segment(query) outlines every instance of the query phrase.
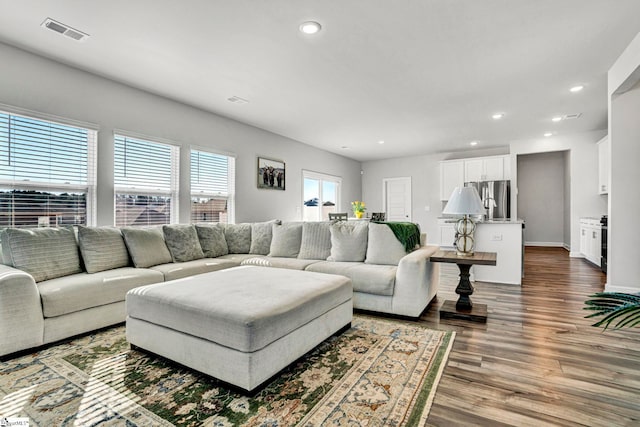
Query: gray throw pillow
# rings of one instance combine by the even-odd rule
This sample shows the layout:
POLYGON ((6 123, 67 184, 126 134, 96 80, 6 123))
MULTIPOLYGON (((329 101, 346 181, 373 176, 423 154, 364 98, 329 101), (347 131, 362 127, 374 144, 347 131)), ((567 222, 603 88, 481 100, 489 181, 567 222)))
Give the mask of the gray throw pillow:
POLYGON ((93 273, 129 266, 129 256, 121 233, 119 229, 114 227, 92 227, 78 226, 78 241, 85 268, 88 273, 93 273))
POLYGON ((177 224, 173 225, 163 225, 164 239, 174 262, 185 262, 204 258, 204 254, 199 241, 195 226, 191 225, 182 225, 177 224))
POLYGON ((247 223, 243 223, 241 224, 227 224, 224 229, 226 242, 228 247, 229 254, 248 254, 251 246, 251 224, 247 223))
POLYGON ((135 267, 140 268, 147 268, 153 266, 172 262, 172 257, 166 245, 164 238, 162 229, 158 228, 145 228, 123 227, 121 231, 130 255, 135 267))
POLYGON ((268 222, 252 223, 251 226, 251 237, 250 254, 256 254, 265 255, 269 254, 272 237, 272 228, 273 224, 281 224, 281 220, 273 220, 268 222))
POLYGON ((78 248, 73 227, 67 228, 54 228, 20 229, 8 228, 3 231, 0 237, 2 246, 3 256, 11 266, 31 274, 36 282, 52 279, 82 272, 78 248))
POLYGON ((229 252, 224 233, 225 225, 217 223, 219 224, 196 224, 195 228, 205 257, 209 258, 213 258, 225 255, 227 255, 229 252))
POLYGON ((401 258, 405 256, 406 252, 404 246, 397 238, 389 226, 385 224, 369 223, 368 242, 366 256, 366 263, 373 264, 394 265, 398 265, 401 258))
POLYGON ((331 261, 354 262, 364 262, 367 249, 368 235, 368 227, 369 223, 365 221, 340 221, 330 225, 331 241, 331 253, 327 260, 331 261))
POLYGON ((327 221, 322 222, 304 222, 303 225, 301 247, 297 258, 304 259, 310 259, 325 260, 330 256, 331 250, 331 235, 330 228, 331 222, 327 221))
POLYGON ((276 224, 273 225, 273 235, 270 248, 269 256, 274 257, 280 257, 295 258, 299 254, 301 243, 303 222, 288 222, 290 223, 276 224))

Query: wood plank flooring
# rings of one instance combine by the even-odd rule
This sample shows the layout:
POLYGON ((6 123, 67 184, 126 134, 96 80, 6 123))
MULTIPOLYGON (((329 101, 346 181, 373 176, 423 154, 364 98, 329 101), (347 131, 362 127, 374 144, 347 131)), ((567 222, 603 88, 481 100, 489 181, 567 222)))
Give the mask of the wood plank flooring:
POLYGON ((590 294, 604 290, 605 275, 582 259, 569 258, 568 252, 561 248, 527 248, 525 254, 525 275, 522 286, 505 285, 475 282, 474 302, 488 304, 488 319, 486 324, 439 318, 438 309, 446 299, 457 299, 456 292, 458 270, 455 265, 441 264, 441 282, 437 299, 423 315, 420 322, 431 328, 456 331, 457 335, 428 419, 429 426, 577 426, 617 426, 640 425, 640 328, 606 332, 591 326, 593 319, 585 319, 584 302, 590 294))

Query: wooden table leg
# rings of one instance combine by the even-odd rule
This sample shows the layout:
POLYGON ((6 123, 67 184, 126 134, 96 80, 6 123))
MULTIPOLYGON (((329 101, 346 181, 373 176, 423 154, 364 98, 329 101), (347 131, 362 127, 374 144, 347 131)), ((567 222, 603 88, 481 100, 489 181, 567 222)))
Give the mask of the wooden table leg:
POLYGON ((470 272, 471 265, 467 264, 457 264, 459 268, 460 272, 460 278, 459 283, 455 291, 459 296, 459 298, 456 304, 456 309, 461 310, 471 310, 473 306, 470 296, 474 293, 474 288, 469 279, 470 275, 469 270, 470 272))

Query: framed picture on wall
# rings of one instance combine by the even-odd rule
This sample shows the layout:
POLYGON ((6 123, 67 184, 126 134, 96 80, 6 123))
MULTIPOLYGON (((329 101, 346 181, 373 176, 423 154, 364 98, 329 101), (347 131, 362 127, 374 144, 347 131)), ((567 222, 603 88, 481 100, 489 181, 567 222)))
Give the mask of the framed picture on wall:
POLYGON ((262 189, 285 190, 285 163, 278 160, 269 159, 262 157, 258 157, 257 160, 258 165, 257 170, 257 188, 262 189))

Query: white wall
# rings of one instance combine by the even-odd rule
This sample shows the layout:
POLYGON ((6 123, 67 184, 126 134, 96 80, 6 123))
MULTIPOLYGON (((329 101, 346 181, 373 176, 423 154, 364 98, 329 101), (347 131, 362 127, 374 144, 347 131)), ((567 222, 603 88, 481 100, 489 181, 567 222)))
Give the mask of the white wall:
POLYGON ((638 85, 640 78, 640 32, 616 61, 608 72, 609 128, 610 147, 611 151, 610 168, 608 247, 608 266, 606 291, 614 291, 635 293, 640 291, 640 234, 634 226, 637 222, 640 200, 638 189, 640 178, 640 169, 637 164, 640 157, 640 112, 640 91, 638 85))
POLYGON ((524 233, 526 245, 545 246, 563 246, 564 239, 565 205, 565 193, 564 152, 550 152, 546 153, 519 155, 517 159, 518 207, 518 217, 526 221, 526 225, 524 233))
POLYGON ((374 161, 363 162, 362 167, 363 172, 362 181, 362 198, 367 204, 369 212, 378 212, 384 210, 383 192, 383 178, 412 177, 412 221, 419 224, 422 232, 427 233, 427 243, 432 244, 439 244, 439 232, 437 220, 441 213, 444 206, 440 199, 440 176, 439 161, 457 158, 464 158, 508 154, 508 148, 484 150, 477 150, 465 152, 456 152, 398 158, 374 161), (429 207, 429 211, 425 211, 425 207, 429 207))
MULTIPOLYGON (((514 142, 510 146, 512 167, 512 188, 518 188, 517 174, 513 174, 513 170, 517 170, 517 159, 519 155, 570 150, 570 172, 571 180, 569 194, 571 208, 570 221, 570 230, 571 238, 570 243, 572 256, 580 256, 579 251, 580 236, 579 231, 579 217, 598 217, 606 213, 607 197, 598 195, 598 152, 596 143, 606 134, 605 130, 568 135, 514 142)), ((517 197, 512 197, 512 211, 519 214, 517 197)))
MULTIPOLYGON (((255 221, 277 218, 288 220, 298 219, 297 209, 301 208, 302 196, 301 170, 306 169, 342 177, 341 210, 349 210, 349 201, 361 198, 360 163, 239 122, 210 113, 91 74, 0 43, 0 103, 66 118, 97 124, 100 128, 98 139, 98 190, 97 217, 98 225, 113 225, 113 129, 119 129, 178 142, 182 147, 181 176, 188 177, 188 146, 198 146, 236 154, 236 222, 255 221), (257 155, 283 160, 286 164, 286 191, 258 190, 256 186, 257 155)), ((189 195, 183 178, 181 188, 180 222, 189 222, 189 195)))

